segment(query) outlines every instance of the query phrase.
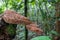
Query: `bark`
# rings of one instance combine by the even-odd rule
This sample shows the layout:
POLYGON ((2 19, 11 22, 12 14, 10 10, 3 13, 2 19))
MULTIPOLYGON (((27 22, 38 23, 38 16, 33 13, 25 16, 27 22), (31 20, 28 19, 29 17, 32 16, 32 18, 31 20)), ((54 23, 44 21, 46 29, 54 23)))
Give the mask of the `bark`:
POLYGON ((59 21, 60 15, 60 2, 57 2, 55 6, 56 10, 56 31, 57 31, 59 35, 57 36, 55 40, 60 40, 60 19, 59 21))
POLYGON ((56 3, 56 7, 55 5, 56 11, 56 30, 60 35, 60 19, 59 21, 60 15, 60 2, 56 3))

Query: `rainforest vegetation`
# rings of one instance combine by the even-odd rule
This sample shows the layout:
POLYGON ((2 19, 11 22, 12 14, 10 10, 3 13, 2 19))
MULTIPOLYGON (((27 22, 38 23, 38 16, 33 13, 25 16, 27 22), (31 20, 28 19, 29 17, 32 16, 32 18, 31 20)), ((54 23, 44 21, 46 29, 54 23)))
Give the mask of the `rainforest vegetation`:
MULTIPOLYGON (((5 40, 5 39, 3 39, 4 38, 3 36, 6 35, 6 39, 9 40, 8 36, 6 35, 7 33, 9 33, 10 35, 9 37, 10 37, 10 40, 60 40, 60 0, 0 0, 0 26, 2 25, 2 27, 0 27, 0 35, 1 37, 0 37, 0 40, 2 39, 5 40), (14 17, 14 15, 17 16, 17 15, 19 16, 20 15, 21 18, 23 16, 23 18, 21 19, 21 21, 24 20, 24 22, 26 22, 26 23, 24 23, 24 24, 29 24, 31 20, 31 23, 33 22, 33 25, 37 26, 35 24, 37 24, 38 25, 38 29, 40 29, 44 31, 40 34, 37 33, 41 31, 35 31, 37 29, 33 30, 34 28, 33 26, 31 26, 32 24, 31 25, 27 25, 27 26, 31 26, 32 29, 30 29, 28 30, 28 27, 26 28, 26 25, 23 25, 23 24, 18 24, 19 21, 16 22, 17 24, 13 23, 14 21, 11 20, 10 21, 5 21, 6 18, 8 19, 11 18, 11 16, 14 17), (11 13, 11 15, 10 15, 5 18, 5 17, 3 17, 4 20, 1 20, 2 17, 1 17, 1 14, 7 15, 6 14, 11 13), (8 32, 6 33, 6 32, 3 32, 6 33, 6 34, 4 34, 2 35, 2 31, 7 30, 8 32), (5 27, 3 28, 3 26, 5 26, 5 24, 6 24, 6 26, 7 28, 6 28, 5 27), (13 24, 9 24, 11 21, 13 24), (14 12, 11 12, 12 9, 14 12), (16 15, 14 13, 18 13, 16 15), (9 12, 8 10, 10 10, 9 12), (26 21, 25 19, 27 19, 26 21), (29 23, 27 21, 29 21, 29 23), (2 28, 3 30, 1 30, 2 28), (21 15, 23 15, 21 16, 21 15), (36 23, 34 24, 34 23, 36 23), (5 14, 4 13, 5 13, 5 14), (19 15, 18 14, 19 14, 19 15), (25 18, 26 17, 26 18, 25 18), (6 23, 5 23, 6 22, 6 23), (33 28, 32 27, 33 27, 33 28), (11 36, 12 35, 12 36, 11 36)), ((17 18, 18 21, 18 18, 17 18)))

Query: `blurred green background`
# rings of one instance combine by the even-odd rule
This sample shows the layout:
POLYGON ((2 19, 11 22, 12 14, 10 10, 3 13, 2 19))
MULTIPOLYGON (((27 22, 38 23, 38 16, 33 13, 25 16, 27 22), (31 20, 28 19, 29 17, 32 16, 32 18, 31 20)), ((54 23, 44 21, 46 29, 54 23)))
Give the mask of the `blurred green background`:
MULTIPOLYGON (((26 14, 29 19, 34 22, 38 24, 40 28, 41 28, 45 31, 44 32, 42 35, 51 37, 52 39, 52 34, 57 35, 58 34, 55 30, 55 22, 56 24, 55 20, 56 22, 55 13, 55 5, 58 1, 59 3, 59 0, 28 0, 27 5, 27 9, 28 7, 27 12, 28 10, 27 14, 26 14)), ((22 15, 25 15, 24 10, 24 6, 25 8, 24 4, 25 0, 0 0, 0 14, 1 14, 7 9, 9 9, 14 10, 22 15)), ((14 40, 25 40, 25 26, 21 24, 18 24, 16 30, 17 28, 16 32, 16 36, 14 40)), ((28 31, 28 40, 29 40, 35 37, 39 36, 41 35, 38 35, 35 33, 29 30, 28 31)), ((37 37, 37 39, 38 39, 38 38, 37 37)))

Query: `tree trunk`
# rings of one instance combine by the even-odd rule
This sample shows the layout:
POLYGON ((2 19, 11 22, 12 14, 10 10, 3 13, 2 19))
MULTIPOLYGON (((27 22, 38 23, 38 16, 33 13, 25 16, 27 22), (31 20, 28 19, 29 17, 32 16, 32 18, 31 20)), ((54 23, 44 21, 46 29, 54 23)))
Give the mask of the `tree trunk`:
POLYGON ((59 21, 60 17, 60 2, 57 2, 55 6, 56 10, 56 30, 58 33, 59 34, 56 40, 60 40, 60 19, 59 21))
POLYGON ((60 35, 60 19, 59 21, 60 15, 60 2, 56 3, 56 7, 55 5, 56 11, 56 30, 60 35))

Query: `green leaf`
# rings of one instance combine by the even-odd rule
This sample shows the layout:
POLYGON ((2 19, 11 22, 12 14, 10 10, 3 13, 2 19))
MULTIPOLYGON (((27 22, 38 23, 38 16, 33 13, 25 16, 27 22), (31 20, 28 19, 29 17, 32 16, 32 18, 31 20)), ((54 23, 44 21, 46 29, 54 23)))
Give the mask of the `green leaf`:
POLYGON ((17 2, 21 2, 23 0, 16 0, 17 2))
POLYGON ((52 30, 50 33, 51 34, 58 35, 58 33, 57 32, 52 30))
POLYGON ((50 36, 40 36, 36 37, 31 39, 32 40, 52 40, 48 37, 50 36))

